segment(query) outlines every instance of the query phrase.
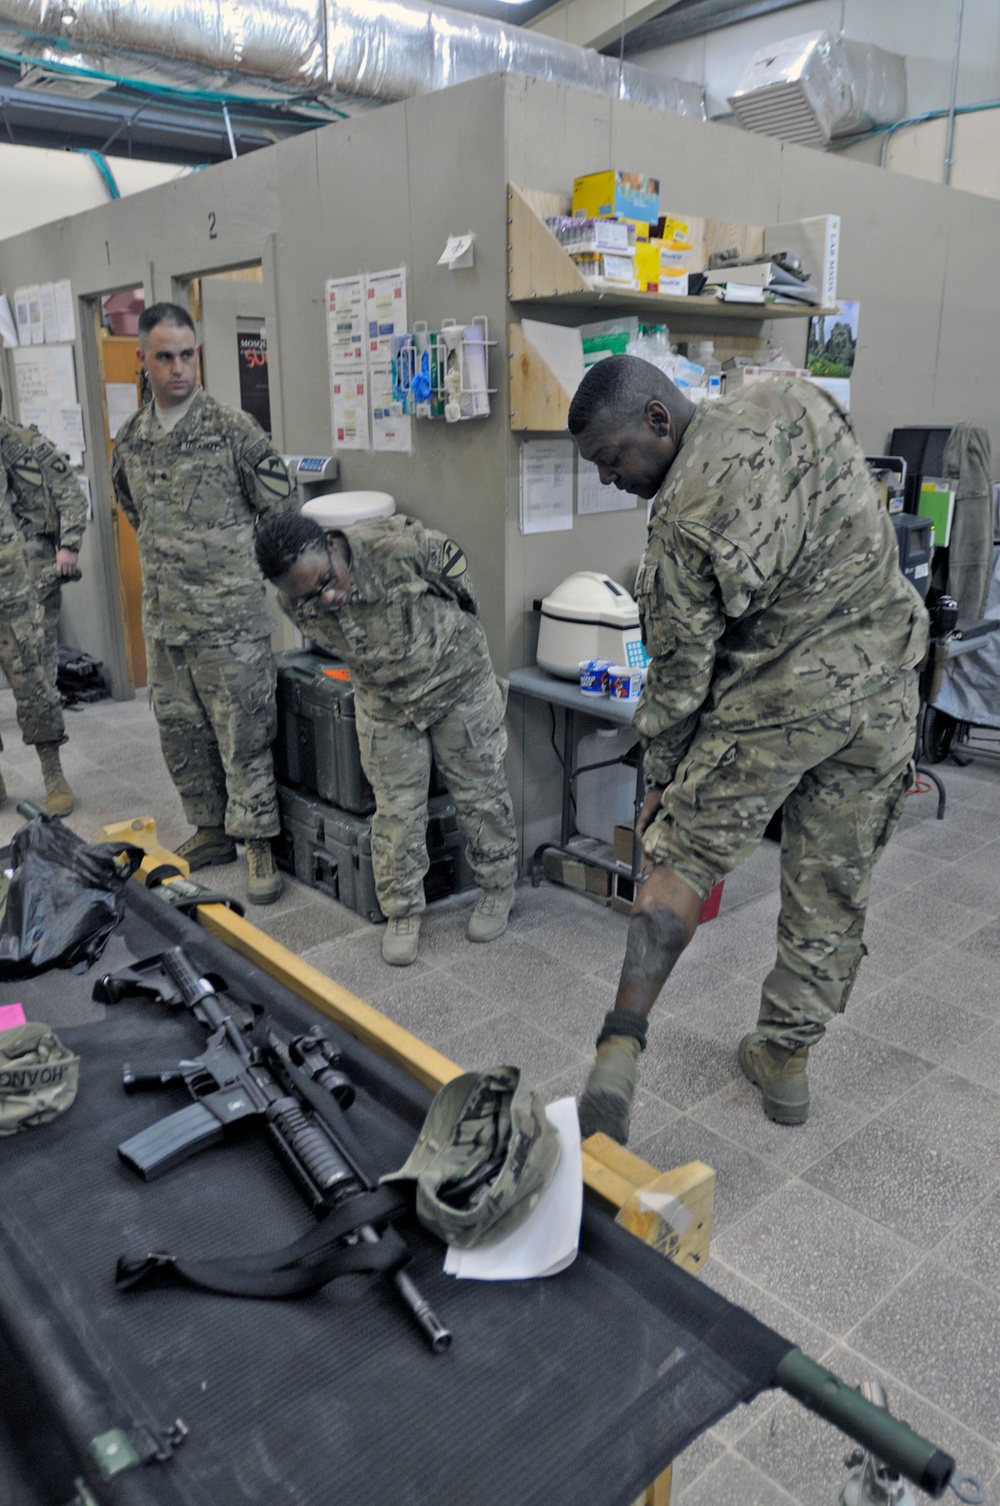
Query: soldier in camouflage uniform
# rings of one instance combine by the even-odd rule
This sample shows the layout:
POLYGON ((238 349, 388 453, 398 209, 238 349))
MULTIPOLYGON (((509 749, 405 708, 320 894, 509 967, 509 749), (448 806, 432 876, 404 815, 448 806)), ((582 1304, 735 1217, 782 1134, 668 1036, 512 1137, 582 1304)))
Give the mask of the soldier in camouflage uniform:
MULTIPOLYGON (((39 754, 47 793, 47 808, 51 814, 63 814, 72 809, 72 796, 62 774, 58 750, 65 737, 62 708, 54 679, 46 671, 42 611, 33 577, 26 541, 13 509, 13 498, 5 468, 0 465, 0 664, 14 693, 17 716, 25 743, 34 744, 39 754)), ((0 799, 6 798, 6 790, 0 777, 0 799)))
POLYGON ((426 846, 427 805, 432 753, 444 778, 468 842, 471 867, 483 891, 466 930, 470 941, 489 942, 505 932, 514 896, 518 847, 512 805, 505 777, 505 694, 493 671, 464 552, 455 542, 404 515, 327 534, 309 518, 288 514, 265 521, 258 532, 257 555, 264 574, 278 585, 290 616, 305 633, 351 668, 362 762, 377 799, 372 825, 372 857, 377 896, 388 921, 382 956, 392 965, 408 965, 416 959, 428 861, 426 846))
POLYGON ((74 577, 86 522, 87 507, 83 491, 64 457, 36 427, 18 427, 0 415, 0 461, 7 473, 13 508, 26 539, 44 615, 46 655, 54 684, 58 671, 58 635, 62 582, 74 577))
POLYGON ((270 748, 276 732, 275 675, 263 581, 253 556, 253 532, 259 516, 289 504, 291 485, 285 465, 253 418, 215 401, 197 385, 198 348, 190 316, 176 304, 156 304, 139 316, 140 356, 148 373, 154 401, 126 420, 116 439, 111 472, 118 504, 137 531, 143 577, 143 621, 150 681, 165 761, 196 833, 177 849, 193 868, 235 860, 235 837, 246 841, 251 903, 264 904, 277 900, 283 884, 272 859, 271 840, 280 829, 270 748))
POLYGON ((860 958, 872 867, 895 826, 911 781, 917 707, 917 671, 926 650, 927 620, 920 598, 899 570, 896 538, 849 423, 832 399, 809 382, 769 381, 696 409, 654 366, 623 356, 599 363, 585 378, 572 403, 568 422, 583 457, 597 463, 602 481, 652 501, 648 543, 635 588, 651 663, 636 714, 649 787, 637 827, 650 868, 633 911, 615 1008, 607 1015, 580 1108, 584 1135, 600 1129, 624 1142, 649 1010, 696 926, 703 899, 720 879, 754 851, 772 814, 783 809, 778 955, 762 989, 758 1028, 740 1043, 739 1066, 762 1091, 765 1112, 779 1123, 802 1123, 808 1114, 807 1055, 832 1017, 845 1008, 860 958))

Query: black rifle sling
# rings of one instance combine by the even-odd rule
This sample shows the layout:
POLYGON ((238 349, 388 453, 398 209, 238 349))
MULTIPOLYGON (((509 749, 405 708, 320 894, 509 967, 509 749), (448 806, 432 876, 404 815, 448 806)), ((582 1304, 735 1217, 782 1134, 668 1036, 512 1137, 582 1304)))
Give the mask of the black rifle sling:
POLYGON ((163 1252, 122 1255, 117 1263, 116 1286, 127 1291, 153 1278, 173 1278, 202 1290, 241 1296, 272 1298, 288 1297, 313 1292, 340 1275, 356 1272, 396 1271, 410 1258, 406 1244, 392 1228, 385 1228, 377 1240, 344 1244, 345 1237, 366 1226, 383 1224, 405 1208, 405 1200, 392 1188, 387 1187, 348 1197, 306 1234, 282 1249, 257 1254, 203 1259, 192 1259, 163 1252))

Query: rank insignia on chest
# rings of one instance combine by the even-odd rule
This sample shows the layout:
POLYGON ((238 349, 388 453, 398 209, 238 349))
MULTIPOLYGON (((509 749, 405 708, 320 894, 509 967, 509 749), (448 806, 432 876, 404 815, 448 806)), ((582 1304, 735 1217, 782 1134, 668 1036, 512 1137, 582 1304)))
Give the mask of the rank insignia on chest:
POLYGON ((274 497, 283 498, 290 494, 291 484, 287 469, 281 458, 276 455, 267 455, 255 466, 255 473, 262 487, 274 497))
POLYGON ((467 560, 463 550, 455 541, 447 538, 442 549, 442 560, 441 575, 443 579, 454 580, 462 576, 467 571, 467 560))

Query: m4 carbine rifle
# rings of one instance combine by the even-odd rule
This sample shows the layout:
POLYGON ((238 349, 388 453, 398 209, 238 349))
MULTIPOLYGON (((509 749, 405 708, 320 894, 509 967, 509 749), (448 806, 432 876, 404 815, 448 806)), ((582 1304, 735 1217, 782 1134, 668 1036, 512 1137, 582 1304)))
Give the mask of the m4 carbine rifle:
POLYGON ((410 1253, 394 1228, 375 1229, 402 1210, 395 1191, 377 1187, 365 1170, 342 1111, 353 1101, 354 1091, 335 1046, 319 1027, 294 1037, 262 1013, 248 1036, 224 1007, 212 982, 198 974, 179 947, 97 980, 93 998, 109 1004, 131 995, 153 996, 173 1008, 185 1007, 210 1034, 200 1056, 179 1062, 124 1065, 123 1082, 127 1092, 184 1082, 195 1101, 119 1145, 120 1159, 146 1180, 158 1177, 202 1149, 220 1141, 231 1127, 249 1119, 264 1123, 275 1151, 320 1219, 316 1228, 287 1248, 255 1257, 192 1260, 159 1252, 120 1256, 116 1280, 128 1290, 159 1271, 208 1290, 255 1296, 287 1296, 317 1289, 335 1276, 351 1271, 385 1270, 435 1353, 447 1348, 452 1338, 402 1268, 410 1253))

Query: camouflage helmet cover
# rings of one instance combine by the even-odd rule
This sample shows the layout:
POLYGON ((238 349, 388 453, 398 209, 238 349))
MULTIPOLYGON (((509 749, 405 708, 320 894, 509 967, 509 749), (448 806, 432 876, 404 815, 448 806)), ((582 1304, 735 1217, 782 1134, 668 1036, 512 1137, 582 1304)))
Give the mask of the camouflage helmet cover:
POLYGON ((79 1058, 67 1050, 48 1026, 37 1022, 30 1022, 0 1033, 0 1136, 47 1122, 72 1106, 77 1090, 79 1058))
POLYGON ((410 1156, 400 1170, 382 1178, 383 1182, 413 1180, 416 1185, 416 1212, 424 1226, 450 1244, 460 1248, 492 1244, 506 1235, 529 1215, 555 1171, 561 1152, 560 1134, 547 1118, 542 1098, 523 1078, 517 1067, 499 1066, 477 1073, 463 1073, 444 1086, 435 1097, 410 1156))

